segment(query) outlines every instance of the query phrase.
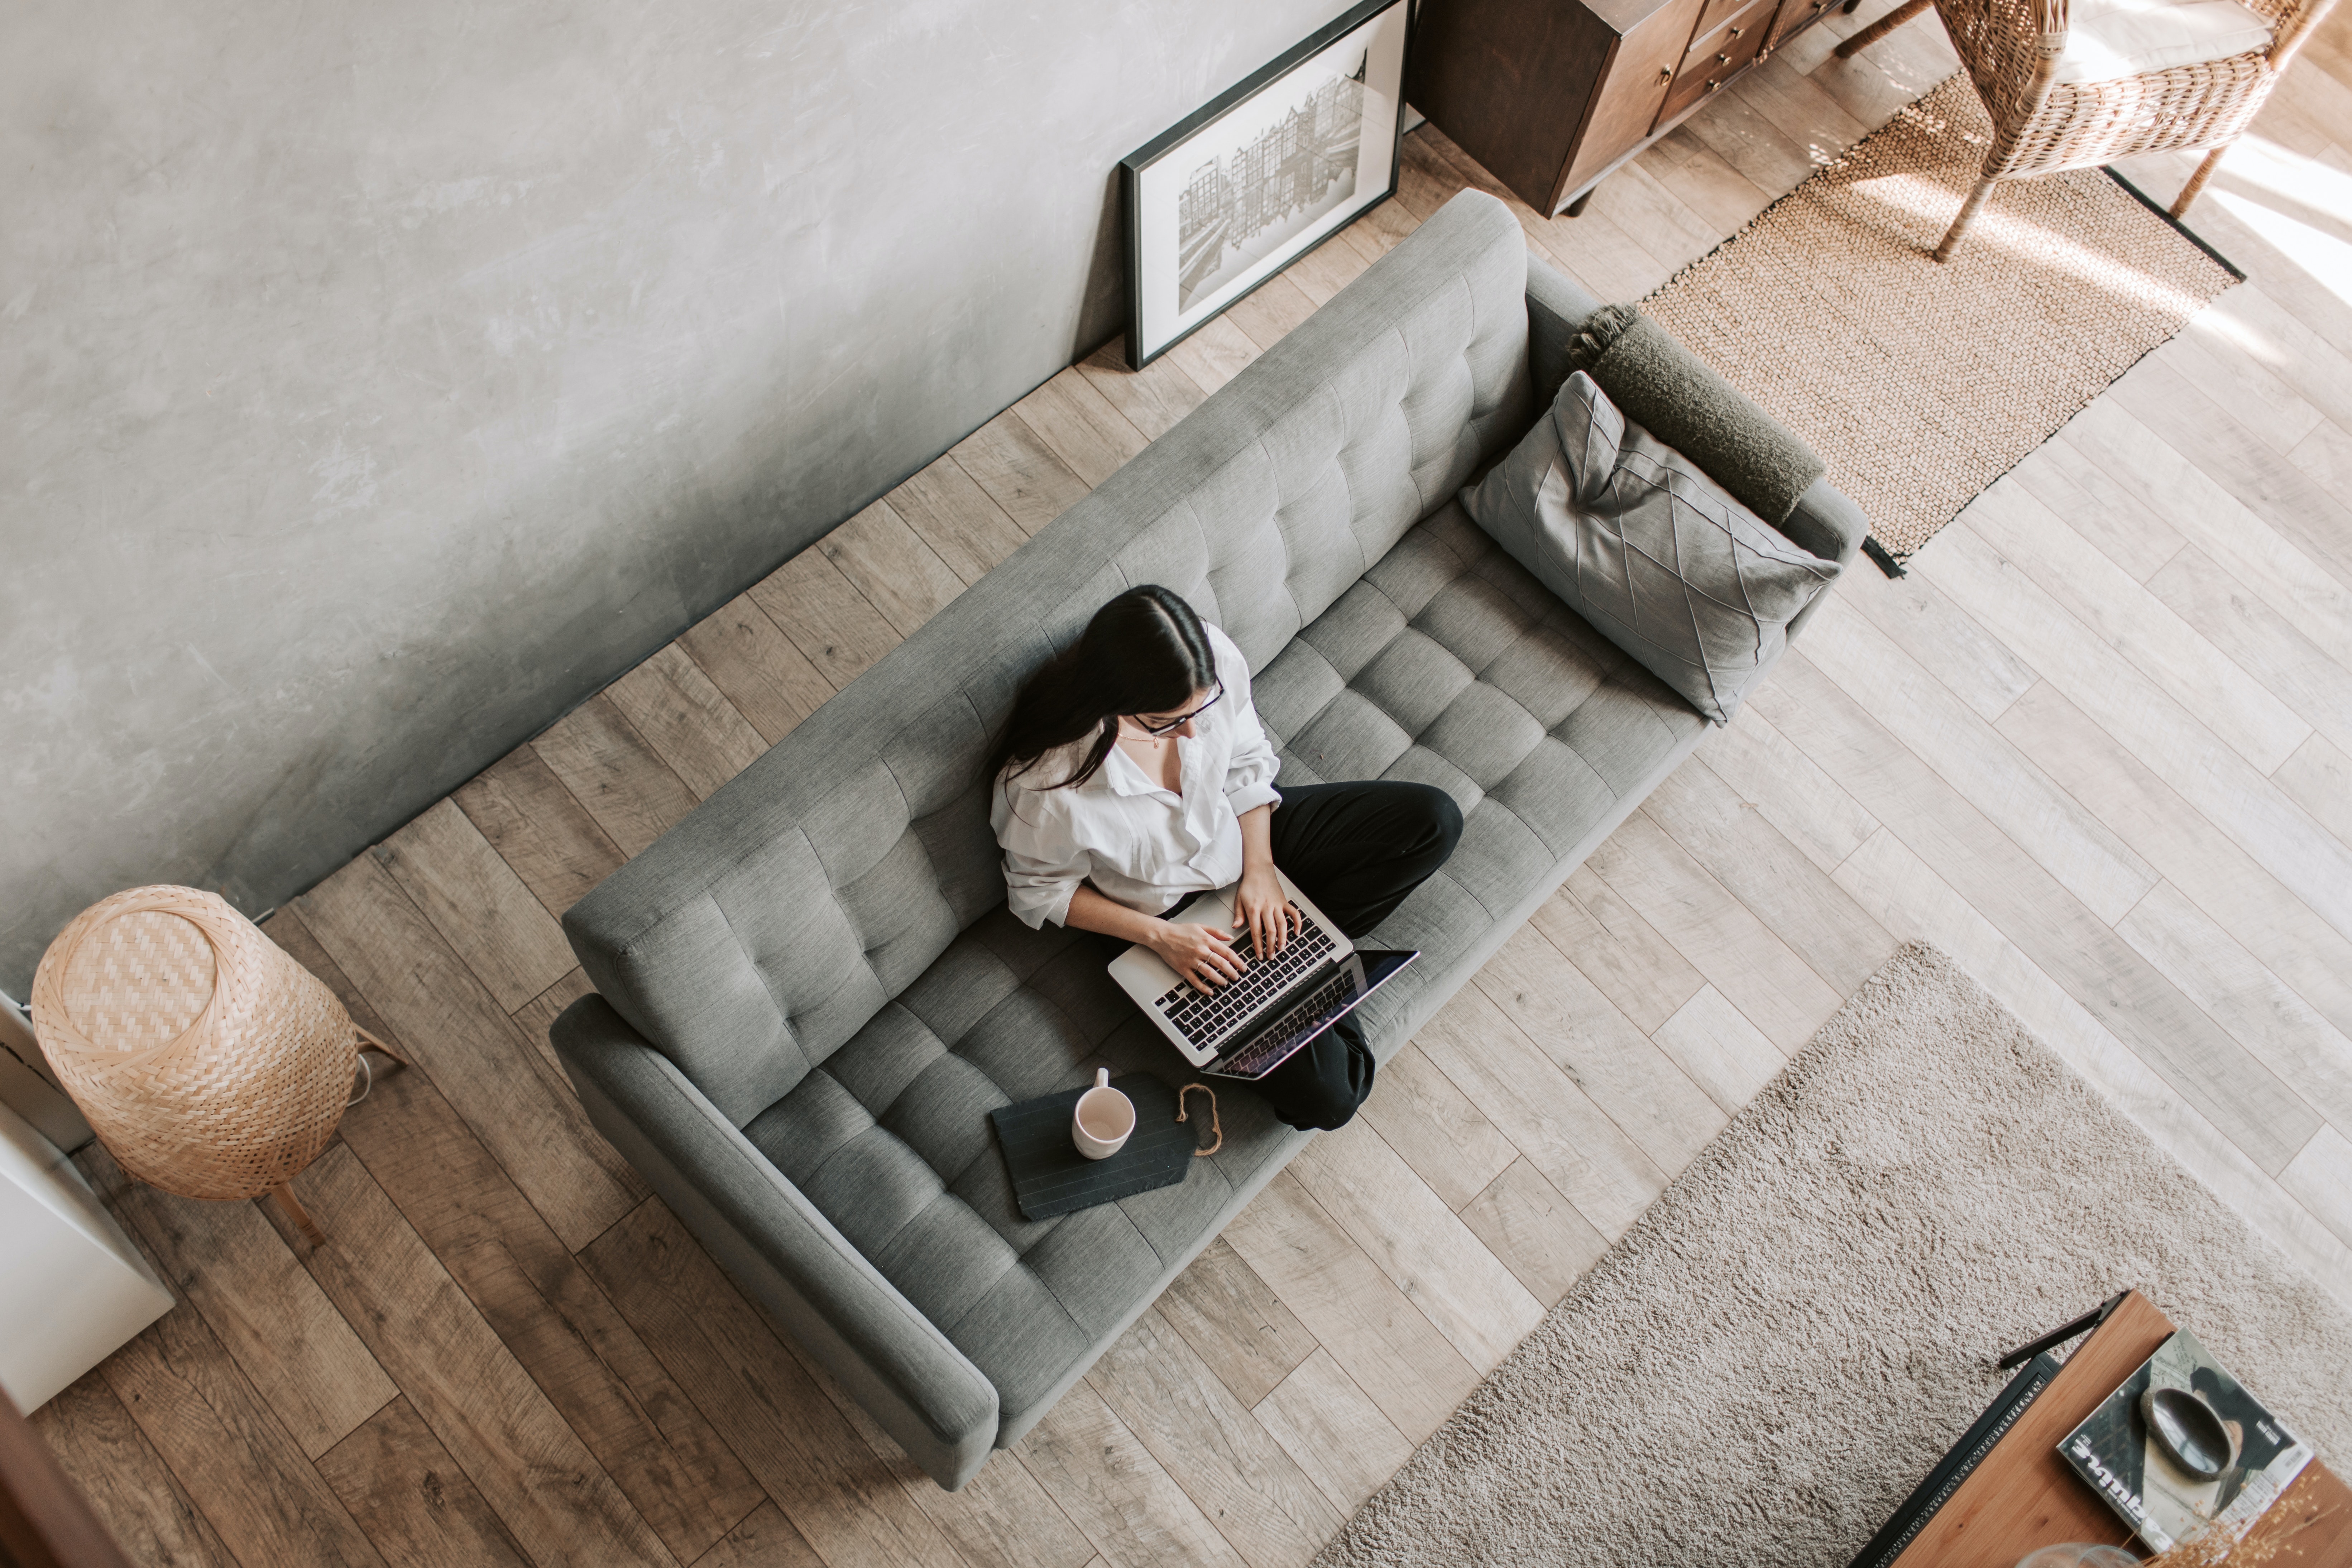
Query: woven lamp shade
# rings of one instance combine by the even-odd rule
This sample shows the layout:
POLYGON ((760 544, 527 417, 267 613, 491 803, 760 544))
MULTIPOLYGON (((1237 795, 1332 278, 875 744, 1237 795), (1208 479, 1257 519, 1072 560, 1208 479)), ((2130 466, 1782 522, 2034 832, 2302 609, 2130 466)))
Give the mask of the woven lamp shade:
POLYGON ((350 1097, 360 1040, 352 1018, 331 992, 222 898, 185 887, 154 886, 117 893, 82 912, 52 942, 37 971, 31 999, 35 1030, 47 1058, 89 1124, 127 1173, 152 1185, 189 1198, 249 1199, 288 1182, 315 1158, 331 1137, 350 1097))

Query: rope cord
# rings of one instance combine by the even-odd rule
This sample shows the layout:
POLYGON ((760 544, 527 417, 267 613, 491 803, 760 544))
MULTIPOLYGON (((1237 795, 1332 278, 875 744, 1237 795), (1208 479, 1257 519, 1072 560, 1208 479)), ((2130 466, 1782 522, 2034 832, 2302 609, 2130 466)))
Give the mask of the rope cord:
POLYGON ((1203 1083, 1196 1082, 1185 1085, 1180 1089, 1179 1107, 1176 1121, 1181 1122, 1188 1119, 1185 1097, 1196 1089, 1209 1096, 1213 1142, 1206 1147, 1195 1147, 1194 1157, 1205 1157, 1218 1152, 1222 1146, 1222 1131, 1215 1093, 1213 1088, 1203 1083))

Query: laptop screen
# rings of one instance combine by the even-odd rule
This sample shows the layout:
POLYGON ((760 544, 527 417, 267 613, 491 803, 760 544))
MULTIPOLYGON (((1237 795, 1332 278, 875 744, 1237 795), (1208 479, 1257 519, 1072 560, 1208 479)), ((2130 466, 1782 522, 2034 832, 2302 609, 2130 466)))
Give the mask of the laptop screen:
POLYGON ((1391 976, 1419 956, 1418 952, 1374 952, 1360 950, 1339 965, 1338 972, 1268 1029, 1249 1037, 1227 1056, 1227 1059, 1250 1058, 1254 1077, 1279 1063, 1356 1006, 1391 976))

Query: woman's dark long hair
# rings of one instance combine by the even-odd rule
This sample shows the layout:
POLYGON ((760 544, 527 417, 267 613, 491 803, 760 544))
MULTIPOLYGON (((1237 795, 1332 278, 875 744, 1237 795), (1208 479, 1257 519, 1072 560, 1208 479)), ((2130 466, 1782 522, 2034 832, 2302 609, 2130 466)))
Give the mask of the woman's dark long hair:
POLYGON ((1043 787, 1060 788, 1080 785, 1097 773, 1117 740, 1118 716, 1173 712, 1217 680, 1213 653, 1200 618, 1183 598, 1165 587, 1146 584, 1122 592, 1097 612, 1075 645, 1040 668, 1020 689, 1009 719, 990 754, 988 778, 1025 773, 1050 752, 1092 736, 1094 742, 1070 775, 1043 787))

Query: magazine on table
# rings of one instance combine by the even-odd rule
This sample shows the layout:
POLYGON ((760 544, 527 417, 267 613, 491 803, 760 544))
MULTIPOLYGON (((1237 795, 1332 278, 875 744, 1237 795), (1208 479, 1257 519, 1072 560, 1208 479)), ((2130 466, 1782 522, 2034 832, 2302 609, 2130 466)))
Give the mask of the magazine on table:
POLYGON ((2313 1453, 2232 1378, 2189 1331, 2178 1330, 2059 1445, 2062 1457, 2157 1552, 2161 1552, 2217 1521, 2240 1536, 2313 1459, 2313 1453), (2231 1432, 2234 1459, 2213 1479, 2198 1479, 2175 1462, 2150 1433, 2140 1410, 2141 1394, 2151 1388, 2179 1388, 2200 1394, 2231 1432))

